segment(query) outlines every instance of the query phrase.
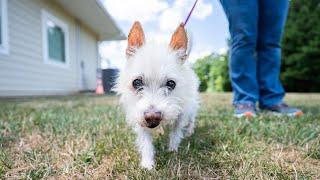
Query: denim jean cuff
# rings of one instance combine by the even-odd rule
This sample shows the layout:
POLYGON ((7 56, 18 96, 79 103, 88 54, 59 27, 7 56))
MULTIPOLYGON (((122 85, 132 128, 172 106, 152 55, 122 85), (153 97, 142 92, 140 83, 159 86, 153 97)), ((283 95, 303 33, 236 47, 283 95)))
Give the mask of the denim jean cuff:
POLYGON ((281 101, 277 102, 278 103, 273 103, 269 105, 261 104, 259 102, 259 108, 264 109, 277 105, 281 103, 283 103, 282 99, 281 101))
POLYGON ((239 101, 237 102, 233 102, 234 107, 235 106, 240 104, 249 105, 255 106, 256 103, 251 101, 239 101))

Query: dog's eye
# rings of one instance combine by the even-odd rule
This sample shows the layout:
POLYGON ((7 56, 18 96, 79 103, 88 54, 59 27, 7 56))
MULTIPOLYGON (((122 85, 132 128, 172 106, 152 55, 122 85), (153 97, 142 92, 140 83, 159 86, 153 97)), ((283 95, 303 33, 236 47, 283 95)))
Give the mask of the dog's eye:
POLYGON ((166 82, 166 85, 169 90, 173 90, 175 88, 176 84, 173 80, 170 80, 166 82))
POLYGON ((132 83, 132 85, 136 90, 139 89, 143 86, 143 81, 140 79, 135 79, 132 83))

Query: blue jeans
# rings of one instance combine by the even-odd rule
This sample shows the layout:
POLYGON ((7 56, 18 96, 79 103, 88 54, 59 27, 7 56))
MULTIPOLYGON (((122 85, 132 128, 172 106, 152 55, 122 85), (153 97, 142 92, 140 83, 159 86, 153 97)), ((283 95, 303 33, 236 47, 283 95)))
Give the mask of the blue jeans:
POLYGON ((243 104, 259 102, 259 106, 263 108, 277 104, 281 102, 285 94, 279 78, 281 62, 281 50, 280 41, 288 10, 289 0, 220 0, 223 7, 229 23, 229 29, 231 37, 230 58, 229 66, 230 70, 230 75, 234 96, 233 104, 243 104))

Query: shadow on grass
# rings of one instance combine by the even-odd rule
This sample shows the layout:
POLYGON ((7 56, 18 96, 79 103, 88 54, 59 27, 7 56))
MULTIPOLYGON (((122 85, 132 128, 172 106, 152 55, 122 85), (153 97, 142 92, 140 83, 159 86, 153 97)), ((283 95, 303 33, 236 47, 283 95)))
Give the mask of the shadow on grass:
MULTIPOLYGON (((209 114, 204 111, 200 112, 198 117, 199 121, 194 136, 184 139, 179 149, 178 153, 173 153, 167 152, 168 137, 166 135, 155 142, 157 153, 156 157, 157 165, 156 170, 168 177, 191 178, 203 178, 207 177, 216 178, 221 178, 240 177, 245 176, 246 172, 237 172, 243 165, 244 161, 255 162, 261 156, 265 155, 267 147, 274 144, 293 145, 301 147, 311 143, 319 138, 320 134, 318 114, 308 114, 301 118, 295 119, 284 117, 280 118, 263 114, 260 117, 252 119, 236 119, 232 117, 229 110, 222 108, 218 108, 216 114, 209 114)), ((279 166, 274 165, 272 161, 259 162, 259 167, 251 167, 254 169, 259 169, 268 177, 283 178, 290 179, 291 175, 282 170, 279 166)), ((313 159, 318 157, 314 150, 318 148, 313 148, 311 152, 313 159)), ((305 108, 311 111, 316 109, 310 109, 310 106, 305 108)))
MULTIPOLYGON (((215 131, 215 126, 212 124, 206 124, 196 128, 195 133, 190 137, 183 140, 179 148, 178 152, 168 152, 168 136, 163 136, 158 139, 156 139, 154 143, 156 148, 156 160, 157 164, 156 169, 157 173, 155 174, 151 173, 152 175, 160 174, 164 177, 173 177, 185 179, 186 178, 223 178, 228 178, 232 173, 232 168, 238 167, 238 162, 234 161, 230 161, 226 156, 221 156, 224 152, 223 148, 219 144, 220 140, 215 137, 212 132, 215 131)), ((146 175, 150 175, 151 174, 145 171, 146 175)), ((136 177, 133 173, 131 177, 136 177)))

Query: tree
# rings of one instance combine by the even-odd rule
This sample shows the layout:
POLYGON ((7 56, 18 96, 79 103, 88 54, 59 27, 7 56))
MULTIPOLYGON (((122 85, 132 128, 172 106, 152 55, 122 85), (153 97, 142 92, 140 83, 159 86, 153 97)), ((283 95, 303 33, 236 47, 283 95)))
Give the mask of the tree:
POLYGON ((222 55, 212 54, 199 59, 198 59, 194 65, 194 69, 200 80, 200 91, 217 92, 231 91, 231 87, 229 78, 228 65, 228 55, 222 55))
POLYGON ((320 92, 320 79, 319 75, 320 69, 320 0, 291 0, 290 5, 290 10, 289 12, 284 35, 282 42, 282 58, 283 56, 281 79, 285 88, 287 91, 310 92, 320 92))
POLYGON ((199 90, 202 92, 206 91, 208 87, 209 76, 210 68, 212 64, 211 57, 209 54, 208 56, 206 56, 197 60, 193 67, 200 81, 200 85, 199 90))

